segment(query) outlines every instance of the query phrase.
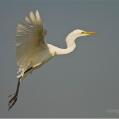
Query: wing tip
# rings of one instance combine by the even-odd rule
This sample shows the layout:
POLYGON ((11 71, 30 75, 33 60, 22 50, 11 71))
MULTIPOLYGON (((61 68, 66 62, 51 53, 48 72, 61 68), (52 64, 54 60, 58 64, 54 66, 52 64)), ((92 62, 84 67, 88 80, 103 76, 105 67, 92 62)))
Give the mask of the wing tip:
POLYGON ((31 11, 30 14, 34 12, 32 11, 31 11))

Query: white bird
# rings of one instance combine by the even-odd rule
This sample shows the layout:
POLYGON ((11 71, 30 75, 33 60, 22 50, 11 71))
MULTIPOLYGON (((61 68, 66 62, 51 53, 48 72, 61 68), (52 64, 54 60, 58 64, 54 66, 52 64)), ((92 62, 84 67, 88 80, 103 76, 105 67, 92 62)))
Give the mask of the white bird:
POLYGON ((89 32, 78 29, 77 29, 73 31, 66 37, 66 41, 67 47, 66 49, 62 49, 57 47, 50 44, 47 44, 44 40, 45 35, 46 37, 47 31, 47 30, 43 28, 43 26, 38 10, 36 12, 36 16, 31 10, 30 15, 30 17, 26 16, 25 19, 28 24, 26 25, 22 23, 18 23, 15 40, 16 46, 16 56, 17 64, 19 67, 19 71, 17 72, 21 74, 17 76, 18 80, 17 88, 15 94, 8 96, 13 98, 8 102, 8 110, 10 110, 16 102, 18 97, 18 94, 20 83, 29 73, 32 73, 32 71, 40 67, 47 62, 52 58, 55 56, 60 55, 71 53, 76 47, 75 41, 77 37, 85 36, 93 34, 95 34, 98 32, 89 32))

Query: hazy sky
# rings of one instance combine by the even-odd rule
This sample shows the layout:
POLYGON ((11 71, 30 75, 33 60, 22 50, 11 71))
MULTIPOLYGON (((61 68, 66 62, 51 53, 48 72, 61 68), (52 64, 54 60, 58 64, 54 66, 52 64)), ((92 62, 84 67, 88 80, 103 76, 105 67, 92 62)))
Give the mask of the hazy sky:
POLYGON ((46 118, 51 117, 68 117, 75 117, 79 118, 88 117, 119 117, 119 1, 114 0, 106 1, 93 1, 87 0, 54 1, 56 0, 48 1, 34 1, 36 0, 28 1, 18 1, 12 0, 11 2, 5 1, 0 1, 0 68, 0 117, 14 117, 25 118, 29 117, 33 118, 38 117, 46 118), (16 91, 17 81, 16 75, 17 75, 18 68, 16 64, 15 53, 15 46, 14 42, 17 23, 20 21, 26 23, 24 19, 27 14, 28 16, 30 11, 36 12, 34 11, 39 10, 41 17, 43 22, 44 28, 48 30, 48 34, 45 38, 46 42, 57 46, 62 48, 66 48, 65 38, 69 33, 75 29, 80 29, 88 31, 97 31, 99 34, 79 38, 75 41, 77 46, 75 51, 70 54, 55 57, 48 62, 39 69, 33 72, 32 75, 28 75, 22 83, 21 83, 18 101, 10 111, 7 111, 8 95, 12 94, 16 91))

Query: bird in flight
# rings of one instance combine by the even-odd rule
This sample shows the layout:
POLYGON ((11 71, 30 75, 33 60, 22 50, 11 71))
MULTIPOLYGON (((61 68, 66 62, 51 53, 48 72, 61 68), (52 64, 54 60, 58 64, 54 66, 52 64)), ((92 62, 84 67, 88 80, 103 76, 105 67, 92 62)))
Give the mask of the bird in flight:
POLYGON ((47 44, 44 40, 44 38, 47 34, 47 30, 43 28, 43 26, 41 18, 39 13, 37 9, 35 15, 31 10, 29 17, 27 15, 25 18, 27 25, 20 22, 17 27, 16 32, 15 42, 16 46, 16 55, 17 65, 19 66, 19 70, 20 71, 16 72, 20 74, 17 76, 18 80, 17 88, 15 94, 13 94, 7 97, 11 97, 10 101, 8 103, 8 110, 10 110, 16 102, 17 101, 20 84, 23 79, 30 73, 34 70, 41 67, 44 64, 54 57, 54 56, 67 54, 72 52, 76 47, 75 41, 77 37, 85 36, 93 34, 97 34, 97 32, 88 32, 83 30, 77 29, 73 31, 66 37, 66 41, 67 47, 66 49, 62 49, 57 47, 50 44, 47 44))

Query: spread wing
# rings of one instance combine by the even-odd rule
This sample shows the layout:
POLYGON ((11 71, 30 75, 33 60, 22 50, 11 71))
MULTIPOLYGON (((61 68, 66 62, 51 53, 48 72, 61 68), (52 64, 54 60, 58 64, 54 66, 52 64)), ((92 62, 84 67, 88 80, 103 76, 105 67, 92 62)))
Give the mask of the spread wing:
POLYGON ((16 57, 18 66, 20 66, 20 64, 24 61, 26 57, 30 55, 30 54, 35 48, 45 45, 44 38, 45 35, 47 35, 42 32, 44 32, 42 22, 38 11, 37 9, 36 14, 35 16, 33 12, 30 12, 30 17, 26 16, 25 19, 28 24, 29 25, 26 25, 22 23, 18 23, 16 34, 15 40, 16 46, 16 57))

